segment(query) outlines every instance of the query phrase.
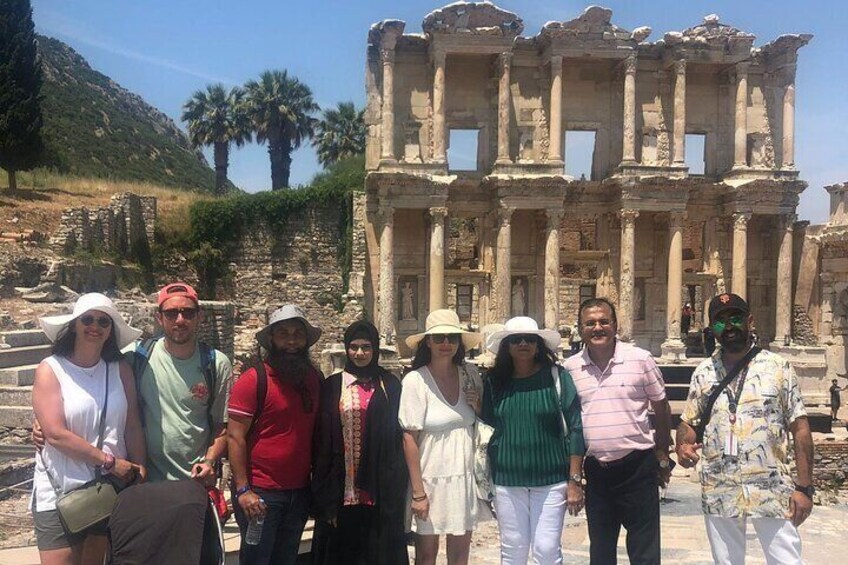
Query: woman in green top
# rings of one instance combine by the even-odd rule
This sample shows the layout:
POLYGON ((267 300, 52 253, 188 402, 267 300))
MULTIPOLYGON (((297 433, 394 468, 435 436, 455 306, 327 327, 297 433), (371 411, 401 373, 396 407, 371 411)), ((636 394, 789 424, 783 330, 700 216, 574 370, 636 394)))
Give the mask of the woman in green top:
POLYGON ((496 429, 489 444, 489 457, 495 489, 495 505, 500 531, 502 564, 526 564, 532 546, 535 564, 562 564, 561 538, 566 508, 575 516, 583 506, 582 461, 585 450, 580 412, 580 405, 570 373, 557 365, 554 351, 561 341, 557 331, 540 329, 533 319, 521 316, 507 320, 504 330, 491 335, 488 348, 497 356, 484 387, 482 418, 496 429))

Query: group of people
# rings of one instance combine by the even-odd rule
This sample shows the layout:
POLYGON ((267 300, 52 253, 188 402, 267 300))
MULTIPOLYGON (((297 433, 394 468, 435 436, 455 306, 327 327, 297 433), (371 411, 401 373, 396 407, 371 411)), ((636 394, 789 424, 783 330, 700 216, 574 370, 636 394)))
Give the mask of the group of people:
MULTIPOLYGON (((42 445, 34 474, 33 515, 42 564, 101 564, 105 547, 105 523, 71 535, 56 512, 56 499, 103 473, 124 487, 144 481, 193 479, 212 486, 221 457, 230 459, 233 508, 242 534, 240 558, 242 564, 295 563, 306 519, 315 517, 311 557, 314 564, 406 565, 408 532, 414 533, 416 565, 434 565, 443 535, 449 565, 468 564, 473 531, 493 510, 499 529, 503 564, 562 564, 561 540, 565 517, 586 510, 592 564, 614 564, 622 525, 631 564, 658 564, 661 560, 659 487, 668 485, 672 468, 671 415, 660 370, 648 351, 618 340, 615 305, 603 297, 582 302, 577 325, 583 348, 559 363, 560 334, 523 315, 510 319, 483 344, 496 358, 484 379, 465 353, 480 346, 484 336, 466 330, 454 311, 436 310, 427 315, 424 331, 405 339, 414 353, 410 370, 401 380, 380 366, 380 336, 374 325, 363 319, 344 331, 344 369, 325 378, 310 360, 310 350, 322 333, 296 305, 277 309, 256 336, 260 357, 233 382, 229 359, 196 339, 202 316, 196 291, 185 283, 173 283, 159 291, 157 319, 164 331, 161 339, 138 341, 140 332, 126 325, 109 298, 95 292, 81 296, 70 315, 41 318, 41 326, 54 344, 53 354, 38 367, 33 388, 36 443, 42 445), (479 444, 483 427, 492 430, 481 466, 479 444), (258 543, 245 543, 248 527, 262 523, 258 543), (480 498, 487 484, 493 500, 480 498)), ((700 466, 706 528, 716 563, 743 563, 746 519, 751 517, 770 563, 801 563, 798 529, 812 509, 812 442, 794 371, 781 357, 752 346, 750 331, 754 325, 747 303, 737 296, 723 293, 710 303, 710 324, 722 348, 696 368, 677 437, 676 456, 683 467, 700 466), (793 486, 786 446, 791 431, 797 468, 793 486)))

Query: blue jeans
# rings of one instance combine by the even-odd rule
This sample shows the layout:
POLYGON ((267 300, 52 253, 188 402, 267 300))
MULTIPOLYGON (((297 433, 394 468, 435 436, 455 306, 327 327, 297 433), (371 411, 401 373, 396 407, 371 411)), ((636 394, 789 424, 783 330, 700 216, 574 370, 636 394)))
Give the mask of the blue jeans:
POLYGON ((249 522, 249 520, 236 501, 233 507, 242 538, 239 555, 241 565, 296 565, 300 541, 308 516, 310 493, 308 488, 289 490, 269 490, 253 487, 254 492, 264 500, 266 507, 266 514, 259 544, 254 546, 246 544, 244 540, 249 522))

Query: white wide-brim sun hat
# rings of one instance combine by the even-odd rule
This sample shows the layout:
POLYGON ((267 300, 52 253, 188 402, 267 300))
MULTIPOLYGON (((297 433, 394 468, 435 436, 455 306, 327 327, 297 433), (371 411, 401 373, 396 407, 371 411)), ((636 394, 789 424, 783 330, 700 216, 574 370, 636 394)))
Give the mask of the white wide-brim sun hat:
POLYGON ((322 334, 322 329, 314 326, 307 320, 306 315, 303 309, 296 305, 290 304, 286 304, 273 312, 269 318, 268 324, 254 335, 260 346, 267 351, 271 351, 272 343, 271 337, 272 327, 276 324, 288 320, 297 320, 303 323, 307 332, 307 347, 311 347, 315 343, 316 343, 322 334))
POLYGON ((410 348, 416 349, 421 341, 428 335, 439 334, 461 334, 464 347, 468 350, 476 346, 481 342, 482 338, 481 334, 473 332, 466 331, 462 326, 458 316, 453 310, 445 309, 432 311, 425 320, 425 331, 408 336, 405 341, 410 348))
POLYGON ((561 347, 561 337, 558 331, 547 329, 540 329, 536 321, 530 317, 524 316, 519 316, 507 320, 503 330, 492 333, 487 340, 487 349, 493 353, 497 354, 501 344, 502 340, 511 335, 520 334, 538 335, 552 352, 561 347))
POLYGON ((121 316, 111 299, 100 293, 85 293, 78 298, 71 314, 43 317, 39 319, 39 324, 50 341, 55 343, 67 326, 79 317, 90 311, 99 311, 109 316, 112 321, 112 330, 115 336, 118 348, 122 349, 133 342, 141 336, 142 331, 128 325, 121 316))

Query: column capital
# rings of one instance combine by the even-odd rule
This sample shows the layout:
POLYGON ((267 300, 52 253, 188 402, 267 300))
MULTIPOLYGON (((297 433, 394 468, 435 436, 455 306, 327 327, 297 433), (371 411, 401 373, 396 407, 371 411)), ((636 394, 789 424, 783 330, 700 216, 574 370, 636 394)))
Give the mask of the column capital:
POLYGON ((435 220, 444 220, 448 214, 448 210, 447 207, 441 206, 434 207, 430 207, 429 212, 430 216, 435 220))
POLYGON ((792 232, 794 229, 794 225, 798 218, 797 214, 791 213, 793 214, 780 214, 778 223, 781 230, 786 231, 792 232))
POLYGON ((384 65, 389 64, 393 64, 395 59, 395 48, 381 47, 379 51, 380 59, 384 65))
POLYGON ((499 206, 497 210, 498 222, 501 227, 507 227, 510 225, 512 216, 516 208, 511 206, 499 206))
POLYGON ((547 221, 547 225, 549 229, 559 229, 560 224, 564 214, 564 210, 560 208, 549 208, 545 210, 546 214, 547 221))
POLYGON ((502 72, 508 72, 511 65, 513 55, 514 54, 510 51, 499 53, 498 59, 498 63, 502 72))
POLYGON ((734 229, 746 230, 748 222, 753 215, 749 212, 737 212, 732 214, 732 218, 734 223, 734 229))
POLYGON ((434 65, 444 66, 446 59, 446 51, 443 49, 438 48, 430 50, 430 57, 434 65))
POLYGON ((636 219, 639 215, 639 211, 632 209, 625 209, 618 212, 618 215, 624 225, 625 224, 631 226, 634 224, 636 219))
POLYGON ((562 67, 563 57, 562 55, 551 55, 549 60, 552 70, 558 68, 561 70, 562 67))
POLYGON ((637 65, 638 61, 637 57, 635 53, 631 54, 624 60, 623 65, 624 73, 628 75, 635 75, 637 70, 637 65))
POLYGON ((684 210, 672 210, 669 214, 669 227, 679 229, 683 227, 684 223, 687 218, 687 212, 684 210))
POLYGON ((378 214, 381 219, 385 223, 392 223, 394 215, 395 208, 388 204, 383 204, 381 203, 378 208, 378 214))
POLYGON ((748 71, 750 66, 749 62, 744 61, 736 64, 734 68, 734 75, 737 80, 741 78, 747 78, 748 71))
POLYGON ((687 60, 682 58, 675 60, 673 64, 675 76, 681 76, 681 75, 685 76, 687 68, 687 60))

